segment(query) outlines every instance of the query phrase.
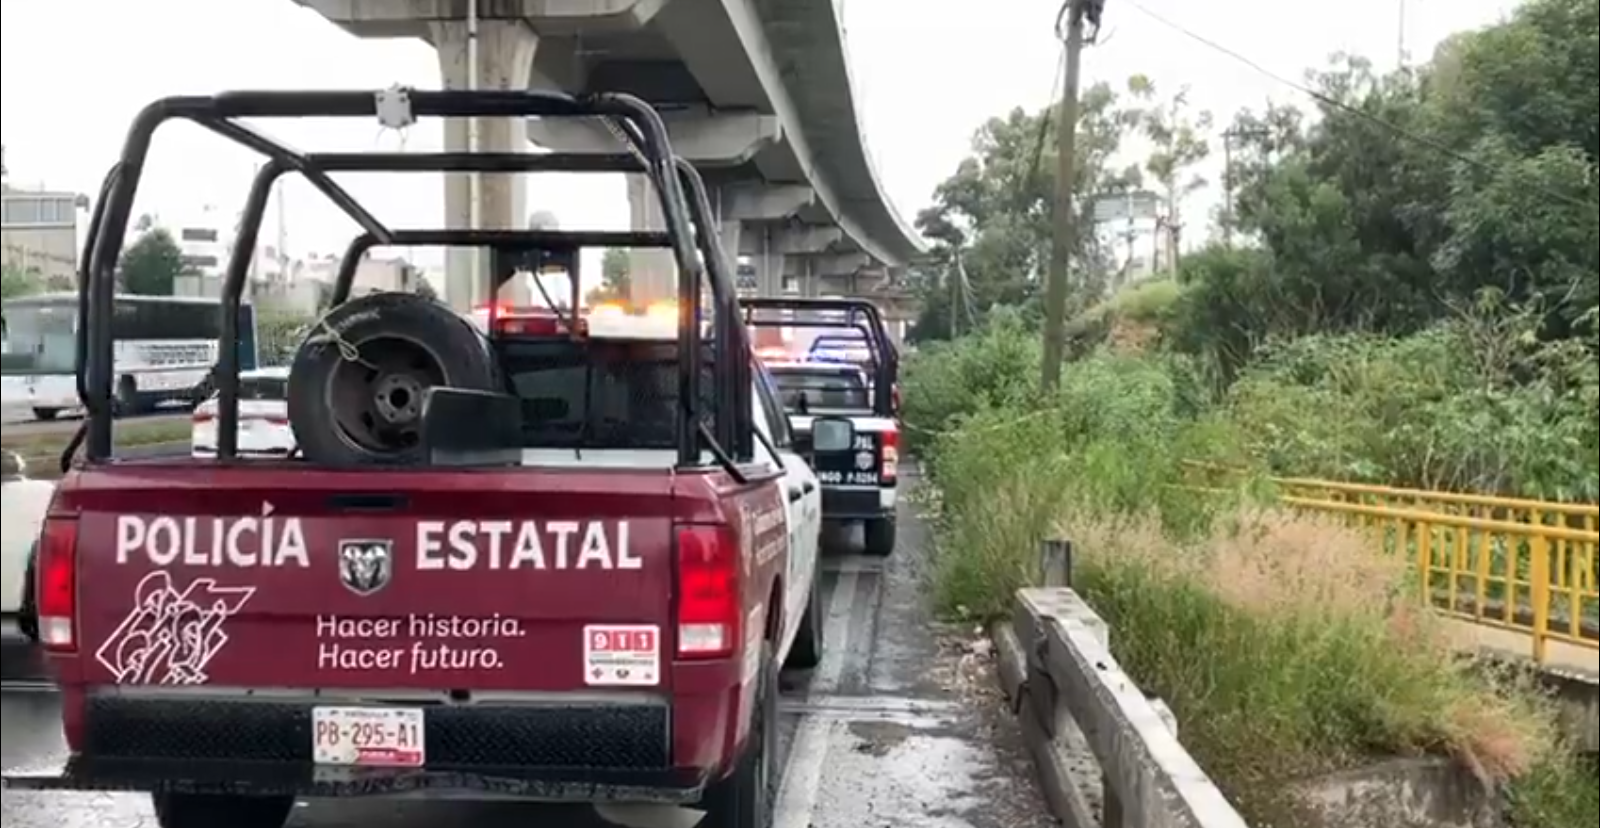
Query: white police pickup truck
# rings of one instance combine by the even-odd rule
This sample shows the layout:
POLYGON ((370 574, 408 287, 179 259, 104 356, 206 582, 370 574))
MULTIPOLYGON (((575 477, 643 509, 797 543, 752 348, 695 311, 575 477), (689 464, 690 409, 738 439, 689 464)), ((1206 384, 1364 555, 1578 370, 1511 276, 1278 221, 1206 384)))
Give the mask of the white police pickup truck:
POLYGON ((804 330, 827 329, 833 333, 814 337, 802 354, 767 361, 765 366, 788 415, 795 447, 810 463, 822 488, 822 519, 832 525, 862 523, 867 553, 882 556, 892 554, 895 544, 900 435, 897 417, 897 354, 875 305, 860 299, 749 298, 741 300, 748 325, 804 330))
POLYGON ((26 478, 25 464, 19 456, 8 451, 4 453, 3 481, 0 485, 0 498, 3 502, 3 519, 0 523, 3 542, 0 546, 0 639, 7 650, 19 647, 30 647, 35 634, 31 592, 31 565, 34 548, 54 491, 54 483, 26 478))

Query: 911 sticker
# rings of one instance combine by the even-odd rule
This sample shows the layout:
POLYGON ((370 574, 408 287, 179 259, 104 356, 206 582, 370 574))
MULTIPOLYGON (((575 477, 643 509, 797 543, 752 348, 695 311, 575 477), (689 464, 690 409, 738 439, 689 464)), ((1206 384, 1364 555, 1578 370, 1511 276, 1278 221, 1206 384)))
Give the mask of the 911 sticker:
POLYGON ((653 625, 589 625, 584 628, 584 659, 585 681, 588 686, 612 686, 641 687, 656 686, 660 683, 661 660, 661 644, 660 627, 653 625))

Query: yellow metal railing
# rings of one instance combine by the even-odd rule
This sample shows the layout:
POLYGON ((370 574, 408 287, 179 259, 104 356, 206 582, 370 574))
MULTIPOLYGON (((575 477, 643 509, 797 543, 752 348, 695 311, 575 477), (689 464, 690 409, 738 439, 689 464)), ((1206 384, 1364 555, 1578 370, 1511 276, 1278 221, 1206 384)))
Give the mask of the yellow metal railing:
MULTIPOLYGON (((1597 531, 1600 505, 1559 503, 1471 494, 1439 492, 1301 478, 1275 478, 1282 502, 1297 508, 1345 517, 1378 531, 1386 548, 1408 556, 1416 565, 1418 597, 1447 616, 1529 636, 1532 659, 1546 664, 1552 641, 1587 650, 1600 650, 1600 535, 1597 531)), ((1196 464, 1195 468, 1223 473, 1228 470, 1196 464)))

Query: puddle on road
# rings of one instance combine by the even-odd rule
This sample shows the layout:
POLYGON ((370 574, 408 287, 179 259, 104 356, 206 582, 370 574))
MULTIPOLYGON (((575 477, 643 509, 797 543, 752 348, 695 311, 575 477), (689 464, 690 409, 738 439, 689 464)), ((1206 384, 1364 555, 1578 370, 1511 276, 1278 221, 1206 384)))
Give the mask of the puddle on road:
POLYGON ((967 815, 985 803, 986 798, 977 790, 986 760, 974 746, 954 735, 934 736, 916 734, 902 725, 854 724, 845 731, 848 735, 838 743, 842 750, 831 753, 823 787, 827 793, 825 804, 812 818, 818 828, 855 828, 861 826, 889 828, 979 828, 967 815))
POLYGON ((787 780, 790 786, 804 784, 805 762, 815 763, 816 796, 808 798, 787 789, 781 797, 777 828, 1006 828, 1031 824, 1030 817, 1009 813, 1020 804, 1011 774, 997 769, 988 736, 970 715, 951 717, 913 715, 869 717, 833 716, 821 712, 808 715, 801 724, 799 740, 818 738, 825 746, 821 750, 798 745, 790 768, 799 778, 787 780), (812 805, 807 819, 798 813, 806 804, 812 805), (782 804, 795 806, 785 813, 782 804))

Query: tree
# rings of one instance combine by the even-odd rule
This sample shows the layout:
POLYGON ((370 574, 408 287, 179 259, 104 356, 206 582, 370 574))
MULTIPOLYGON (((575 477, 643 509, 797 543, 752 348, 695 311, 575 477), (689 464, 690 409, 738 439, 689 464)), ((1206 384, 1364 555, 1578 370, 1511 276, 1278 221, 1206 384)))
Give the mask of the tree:
POLYGON ((1208 183, 1204 177, 1190 173, 1193 167, 1206 159, 1210 151, 1207 135, 1212 125, 1211 112, 1202 111, 1191 117, 1187 100, 1188 88, 1183 88, 1165 100, 1159 99, 1154 82, 1144 75, 1133 75, 1127 82, 1129 96, 1140 105, 1123 112, 1124 123, 1141 131, 1154 146, 1143 167, 1161 188, 1165 213, 1161 225, 1166 235, 1169 268, 1174 267, 1179 249, 1182 203, 1186 197, 1204 188, 1208 183))
MULTIPOLYGON (((934 205, 919 213, 916 226, 935 243, 934 265, 920 271, 913 287, 922 299, 922 311, 912 335, 919 340, 948 338, 954 297, 980 315, 999 305, 1017 305, 1031 315, 1048 258, 1052 225, 1050 214, 1055 173, 1054 109, 1031 112, 1016 107, 1004 117, 991 118, 973 137, 973 153, 935 190, 934 205)), ((1107 84, 1097 84, 1081 94, 1075 171, 1080 219, 1076 224, 1073 306, 1084 306, 1098 298, 1111 260, 1093 230, 1092 205, 1094 197, 1139 186, 1139 170, 1108 170, 1109 157, 1119 149, 1124 125, 1115 94, 1107 84)))
POLYGON ((163 228, 155 228, 143 234, 124 250, 121 263, 122 290, 132 294, 169 296, 174 294, 176 278, 185 270, 181 249, 169 231, 163 228))
POLYGON ((627 302, 631 296, 630 262, 629 251, 622 248, 608 248, 604 254, 602 262, 602 285, 587 294, 586 301, 591 305, 607 302, 627 302))
POLYGON ((24 268, 11 263, 5 263, 3 270, 3 283, 0 283, 0 299, 9 299, 38 293, 46 289, 45 279, 34 269, 24 268))
POLYGON ((1260 245, 1247 255, 1203 254, 1180 274, 1186 281, 1171 341, 1218 358, 1225 376, 1264 342, 1318 332, 1358 331, 1394 335, 1410 334, 1454 317, 1486 291, 1502 297, 1506 307, 1539 308, 1543 314, 1542 337, 1589 337, 1600 296, 1600 136, 1600 98, 1593 94, 1600 72, 1591 32, 1600 24, 1599 0, 1529 0, 1504 23, 1451 37, 1425 65, 1380 76, 1364 58, 1338 54, 1327 68, 1308 74, 1317 109, 1308 117, 1283 106, 1235 118, 1235 222, 1241 236, 1260 245))

